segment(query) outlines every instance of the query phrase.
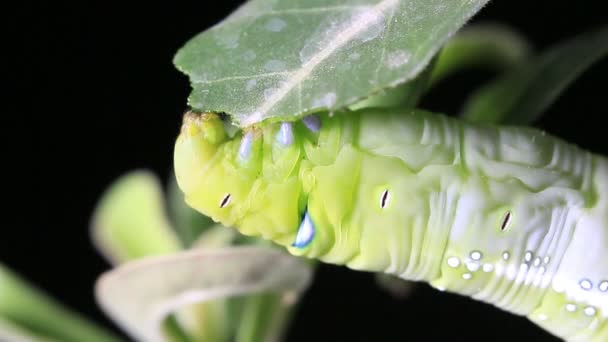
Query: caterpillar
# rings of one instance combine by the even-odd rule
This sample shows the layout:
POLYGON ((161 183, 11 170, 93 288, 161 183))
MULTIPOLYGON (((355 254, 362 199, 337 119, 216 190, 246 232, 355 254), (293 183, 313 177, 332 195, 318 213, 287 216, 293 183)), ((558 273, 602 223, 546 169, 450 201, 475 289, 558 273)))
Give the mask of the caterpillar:
POLYGON ((469 296, 515 314, 525 316, 545 330, 568 341, 608 341, 608 160, 535 128, 478 124, 441 114, 419 110, 367 109, 345 113, 317 113, 294 122, 262 122, 229 136, 218 114, 186 112, 174 151, 174 166, 178 184, 188 205, 226 226, 233 226, 243 234, 263 237, 284 246, 290 253, 360 270, 389 273, 410 280, 427 282, 436 289, 469 296))

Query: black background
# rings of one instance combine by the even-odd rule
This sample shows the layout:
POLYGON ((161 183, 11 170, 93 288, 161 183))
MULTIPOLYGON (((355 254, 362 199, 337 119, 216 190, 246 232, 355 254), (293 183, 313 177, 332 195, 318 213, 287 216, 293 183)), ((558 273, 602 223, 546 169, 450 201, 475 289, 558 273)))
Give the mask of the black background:
MULTIPOLYGON (((96 306, 91 293, 95 278, 109 266, 93 249, 88 236, 89 217, 98 197, 109 183, 125 172, 138 168, 151 168, 165 180, 169 175, 172 161, 172 145, 177 133, 189 90, 187 79, 172 66, 173 53, 189 38, 223 18, 238 5, 239 1, 177 3, 83 2, 70 3, 53 2, 24 5, 18 9, 4 11, 9 18, 7 32, 13 43, 3 52, 8 78, 2 77, 8 89, 3 106, 5 164, 3 170, 9 172, 5 181, 5 218, 0 237, 0 259, 73 308, 118 331, 96 306)), ((307 295, 288 335, 288 341, 328 340, 341 341, 467 340, 472 341, 556 340, 526 320, 463 297, 439 292, 421 284, 408 299, 396 300, 377 288, 371 275, 325 264, 319 270, 314 284, 307 295)), ((602 1, 494 1, 472 21, 497 21, 511 25, 528 37, 535 47, 540 50, 564 38, 606 23, 606 15, 601 7, 602 1)), ((557 102, 537 125, 556 135, 596 152, 608 154, 603 114, 608 77, 608 63, 604 61, 586 72, 557 102)), ((426 108, 449 113, 455 112, 467 93, 492 75, 485 72, 473 71, 452 76, 423 100, 426 108)))

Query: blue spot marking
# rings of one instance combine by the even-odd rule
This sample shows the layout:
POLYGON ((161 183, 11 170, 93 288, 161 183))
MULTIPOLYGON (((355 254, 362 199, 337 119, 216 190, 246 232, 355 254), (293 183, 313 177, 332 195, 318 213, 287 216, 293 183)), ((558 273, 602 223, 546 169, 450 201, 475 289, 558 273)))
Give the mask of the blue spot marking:
POLYGON ((313 239, 315 235, 315 229, 314 224, 307 211, 306 211, 304 216, 300 224, 295 241, 292 245, 293 247, 302 248, 306 247, 313 239))
POLYGON ((294 137, 292 125, 290 122, 283 122, 280 127, 277 139, 281 145, 285 147, 290 146, 294 141, 294 137))
POLYGON ((248 131, 242 139, 238 152, 239 157, 244 160, 248 159, 252 149, 253 137, 253 133, 248 131))
POLYGON ((307 128, 311 131, 315 133, 319 131, 321 127, 321 122, 319 118, 315 115, 313 114, 314 115, 309 115, 303 118, 303 122, 307 128))

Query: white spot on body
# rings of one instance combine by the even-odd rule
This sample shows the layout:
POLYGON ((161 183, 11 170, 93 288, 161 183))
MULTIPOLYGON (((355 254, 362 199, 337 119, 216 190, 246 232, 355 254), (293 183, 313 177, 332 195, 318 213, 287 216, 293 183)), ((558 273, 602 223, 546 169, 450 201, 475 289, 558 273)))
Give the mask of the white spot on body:
POLYGON ((466 264, 466 268, 471 272, 475 272, 479 269, 480 265, 477 263, 473 262, 469 262, 467 263, 466 264))
POLYGON ((472 274, 470 273, 464 273, 462 276, 463 279, 468 280, 472 278, 472 274))
POLYGON ((592 289, 593 286, 590 280, 586 279, 582 279, 579 283, 579 284, 582 289, 587 291, 592 289))
POLYGON ((494 270, 494 266, 491 264, 487 263, 482 266, 483 273, 484 272, 488 273, 493 271, 494 270))
POLYGON ((589 306, 584 309, 584 313, 588 316, 594 316, 596 313, 596 309, 593 307, 589 306))
POLYGON ((386 62, 388 68, 394 69, 402 66, 408 63, 411 57, 411 53, 409 51, 405 50, 397 50, 388 54, 386 62))
POLYGON ((506 261, 509 260, 510 256, 510 253, 508 251, 504 251, 502 254, 502 259, 506 261))
POLYGON ((283 30, 287 25, 285 21, 279 18, 272 18, 266 22, 265 27, 266 30, 272 32, 279 32, 283 30))
POLYGON ((569 312, 575 312, 577 308, 575 304, 569 303, 567 305, 566 303, 565 309, 569 312))
POLYGON ((541 264, 541 259, 540 257, 536 257, 534 260, 533 264, 536 268, 537 267, 541 264))
POLYGON ((272 59, 274 60, 270 60, 265 63, 264 68, 266 71, 273 72, 280 72, 285 70, 286 66, 285 62, 278 60, 272 59))
POLYGON ((545 256, 543 260, 543 262, 545 265, 549 263, 550 262, 550 258, 549 256, 545 256))
POLYGON ((599 283, 598 287, 601 292, 608 292, 608 281, 604 280, 599 283))
POLYGON ((525 262, 529 262, 531 261, 533 257, 533 253, 530 251, 526 251, 524 257, 525 262))
POLYGON ((542 314, 538 314, 538 318, 540 321, 544 321, 548 319, 548 316, 546 314, 540 313, 542 314))
POLYGON ((472 251, 470 254, 471 259, 476 260, 474 261, 479 261, 482 257, 482 253, 479 251, 472 251))
POLYGON ((447 259, 447 263, 450 267, 455 268, 459 267, 460 265, 460 261, 458 257, 456 257, 452 256, 454 257, 450 257, 447 259))

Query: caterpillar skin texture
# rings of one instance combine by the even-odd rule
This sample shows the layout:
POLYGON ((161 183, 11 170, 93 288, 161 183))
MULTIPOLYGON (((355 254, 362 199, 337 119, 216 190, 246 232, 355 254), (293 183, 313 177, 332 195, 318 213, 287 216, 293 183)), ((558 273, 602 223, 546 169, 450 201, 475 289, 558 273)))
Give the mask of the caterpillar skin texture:
POLYGON ((473 297, 518 315, 523 315, 551 333, 569 341, 608 341, 608 161, 535 129, 471 124, 447 116, 425 112, 365 109, 331 116, 323 114, 292 123, 262 123, 228 137, 221 119, 215 114, 186 114, 174 155, 176 177, 189 205, 204 214, 247 235, 260 236, 286 246, 290 253, 362 270, 394 274, 409 280, 426 281, 436 288, 473 297))

